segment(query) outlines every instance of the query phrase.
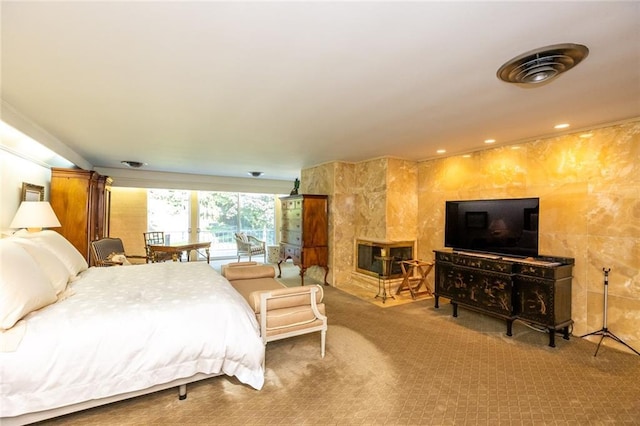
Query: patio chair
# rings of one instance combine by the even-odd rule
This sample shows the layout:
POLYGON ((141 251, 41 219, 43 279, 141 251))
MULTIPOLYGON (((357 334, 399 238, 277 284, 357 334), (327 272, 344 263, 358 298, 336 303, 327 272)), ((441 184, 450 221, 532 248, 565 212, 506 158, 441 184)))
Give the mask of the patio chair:
POLYGON ((242 232, 238 233, 235 233, 235 238, 237 246, 238 263, 242 255, 248 255, 250 262, 253 255, 257 255, 262 254, 264 258, 264 263, 266 263, 266 243, 260 240, 255 237, 242 232))
POLYGON ((150 246, 155 245, 165 245, 165 239, 164 232, 160 231, 143 232, 145 244, 146 260, 147 263, 164 262, 162 261, 172 260, 171 253, 156 251, 151 250, 150 246))

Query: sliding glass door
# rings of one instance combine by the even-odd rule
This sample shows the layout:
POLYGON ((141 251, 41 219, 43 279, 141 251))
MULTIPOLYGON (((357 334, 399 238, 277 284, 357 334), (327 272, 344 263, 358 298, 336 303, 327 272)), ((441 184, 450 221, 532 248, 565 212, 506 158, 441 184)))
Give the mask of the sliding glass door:
POLYGON ((211 192, 199 191, 197 196, 198 200, 198 215, 199 241, 211 241, 211 256, 215 258, 231 257, 236 254, 236 246, 234 236, 237 228, 238 218, 238 193, 218 192, 211 192))
POLYGON ((165 233, 166 243, 197 242, 211 242, 210 254, 212 258, 231 258, 236 256, 237 252, 235 233, 242 232, 255 237, 271 245, 276 244, 275 217, 275 207, 279 197, 272 194, 259 194, 227 192, 190 191, 149 189, 147 199, 147 227, 149 231, 161 231, 165 233))
POLYGON ((242 232, 254 236, 270 245, 276 244, 275 227, 275 204, 278 197, 272 194, 257 194, 222 192, 211 192, 199 191, 197 195, 198 203, 198 219, 199 241, 212 241, 211 250, 212 257, 220 258, 236 256, 235 233, 242 232))
POLYGON ((165 243, 178 243, 190 241, 190 191, 154 189, 147 190, 147 225, 148 231, 160 231, 164 232, 165 238, 165 243))

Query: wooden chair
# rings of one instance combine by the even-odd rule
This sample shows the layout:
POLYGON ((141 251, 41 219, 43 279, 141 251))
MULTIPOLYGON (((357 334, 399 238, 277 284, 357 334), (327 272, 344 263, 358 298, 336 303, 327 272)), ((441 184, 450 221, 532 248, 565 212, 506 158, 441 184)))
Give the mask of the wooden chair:
POLYGON ((155 252, 149 247, 152 245, 165 245, 165 239, 164 232, 160 231, 152 231, 143 233, 145 243, 146 259, 147 263, 151 262, 152 263, 165 261, 173 259, 170 253, 162 252, 155 252))
POLYGON ((120 238, 111 238, 107 237, 99 240, 93 241, 90 244, 93 261, 95 266, 102 267, 130 264, 127 259, 127 257, 142 257, 140 256, 127 256, 125 253, 123 243, 120 238))
POLYGON ((248 255, 250 262, 253 255, 263 254, 264 259, 264 263, 266 263, 266 243, 250 235, 243 233, 235 233, 235 237, 237 246, 238 263, 242 255, 248 255))

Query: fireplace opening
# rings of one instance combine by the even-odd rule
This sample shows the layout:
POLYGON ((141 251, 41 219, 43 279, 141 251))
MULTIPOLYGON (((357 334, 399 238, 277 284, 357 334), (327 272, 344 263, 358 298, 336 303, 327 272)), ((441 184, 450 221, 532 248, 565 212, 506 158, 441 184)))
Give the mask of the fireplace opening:
POLYGON ((396 242, 389 242, 357 240, 357 254, 356 271, 368 275, 378 277, 383 273, 383 265, 379 257, 389 256, 395 258, 391 265, 391 269, 390 274, 385 276, 391 278, 402 277, 402 270, 398 261, 413 259, 414 242, 410 241, 396 242))

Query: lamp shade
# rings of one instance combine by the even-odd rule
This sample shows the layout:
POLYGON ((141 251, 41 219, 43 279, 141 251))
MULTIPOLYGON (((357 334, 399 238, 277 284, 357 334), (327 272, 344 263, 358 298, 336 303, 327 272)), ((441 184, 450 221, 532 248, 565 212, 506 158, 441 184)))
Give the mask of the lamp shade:
POLYGON ((10 228, 26 228, 30 231, 36 231, 46 227, 60 227, 61 225, 48 201, 27 201, 26 202, 22 202, 13 219, 10 225, 10 228))

